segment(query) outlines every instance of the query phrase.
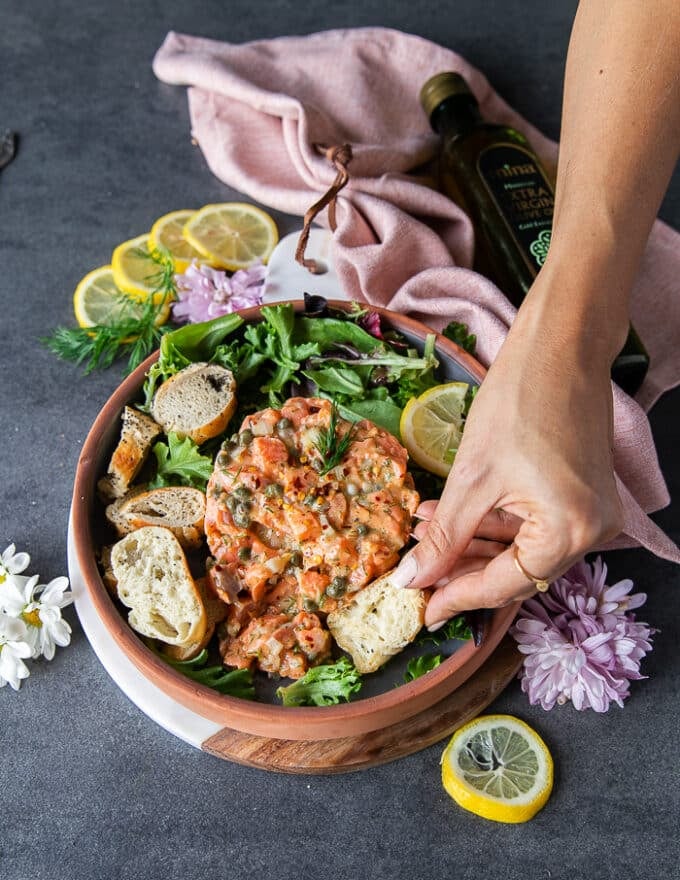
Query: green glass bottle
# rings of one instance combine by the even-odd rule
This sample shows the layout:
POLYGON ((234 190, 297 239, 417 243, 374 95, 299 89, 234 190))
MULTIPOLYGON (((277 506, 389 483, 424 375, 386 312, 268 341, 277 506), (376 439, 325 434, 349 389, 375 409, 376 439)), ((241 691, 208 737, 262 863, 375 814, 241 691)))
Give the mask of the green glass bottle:
MULTIPOLYGON (((476 234, 475 269, 493 280, 515 306, 519 307, 545 260, 550 242, 554 205, 553 186, 526 138, 513 128, 484 121, 475 98, 463 77, 453 72, 443 72, 429 79, 421 89, 420 100, 433 128, 441 137, 440 164, 441 187, 445 193, 464 209, 472 221, 476 234)), ((632 325, 624 347, 612 365, 612 379, 629 394, 634 394, 641 385, 649 366, 649 357, 632 325)))

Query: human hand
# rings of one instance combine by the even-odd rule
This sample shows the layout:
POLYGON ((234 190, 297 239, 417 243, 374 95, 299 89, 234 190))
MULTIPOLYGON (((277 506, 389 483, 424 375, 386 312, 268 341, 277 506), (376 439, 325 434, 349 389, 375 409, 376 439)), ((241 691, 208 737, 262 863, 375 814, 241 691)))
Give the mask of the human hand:
POLYGON ((420 543, 401 561, 392 582, 414 588, 435 587, 426 611, 425 625, 433 626, 464 610, 500 606, 530 597, 536 588, 515 563, 514 551, 524 569, 538 580, 553 580, 596 545, 617 535, 622 525, 622 510, 615 483, 612 459, 612 399, 607 351, 592 342, 584 331, 570 339, 559 321, 546 322, 539 309, 523 308, 471 406, 459 451, 439 503, 425 502, 416 513, 422 520, 414 532, 420 543))

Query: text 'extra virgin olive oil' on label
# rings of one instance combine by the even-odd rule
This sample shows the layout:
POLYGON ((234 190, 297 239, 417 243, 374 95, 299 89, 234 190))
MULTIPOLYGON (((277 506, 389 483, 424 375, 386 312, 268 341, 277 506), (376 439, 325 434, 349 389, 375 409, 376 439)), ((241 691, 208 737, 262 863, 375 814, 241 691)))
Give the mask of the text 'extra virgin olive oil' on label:
MULTIPOLYGON (((430 78, 421 88, 420 101, 433 129, 440 137, 440 172, 442 189, 464 209, 475 228, 475 268, 493 281, 513 305, 519 308, 546 259, 550 245, 554 206, 553 188, 527 138, 514 128, 484 119, 475 96, 464 78, 456 71, 445 71, 430 78)), ((628 394, 635 394, 648 370, 649 356, 632 326, 625 344, 612 366, 612 377, 628 394)))
POLYGON ((506 225, 508 233, 512 235, 529 268, 536 274, 545 261, 550 243, 554 204, 552 188, 531 153, 518 146, 510 144, 499 144, 487 148, 481 152, 477 160, 478 172, 506 225))

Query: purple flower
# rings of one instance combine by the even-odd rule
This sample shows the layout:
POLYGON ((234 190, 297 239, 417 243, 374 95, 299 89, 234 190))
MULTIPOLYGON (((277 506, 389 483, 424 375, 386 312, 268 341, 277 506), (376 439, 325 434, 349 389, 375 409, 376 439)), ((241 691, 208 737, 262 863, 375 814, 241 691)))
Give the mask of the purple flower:
POLYGON ((634 584, 628 578, 610 586, 606 585, 607 568, 599 556, 592 566, 582 560, 552 584, 547 592, 525 602, 511 632, 525 658, 521 674, 521 685, 532 705, 539 703, 546 710, 571 700, 576 709, 592 708, 597 712, 607 712, 611 701, 621 706, 628 695, 630 681, 645 678, 640 673, 640 661, 651 648, 651 636, 657 631, 636 620, 632 610, 644 604, 647 595, 641 593, 629 594, 634 584))
POLYGON ((237 310, 261 304, 262 300, 263 284, 266 272, 265 266, 261 264, 237 271, 230 277, 226 272, 198 263, 194 260, 185 272, 174 277, 178 299, 172 307, 174 321, 195 323, 209 320, 237 310))

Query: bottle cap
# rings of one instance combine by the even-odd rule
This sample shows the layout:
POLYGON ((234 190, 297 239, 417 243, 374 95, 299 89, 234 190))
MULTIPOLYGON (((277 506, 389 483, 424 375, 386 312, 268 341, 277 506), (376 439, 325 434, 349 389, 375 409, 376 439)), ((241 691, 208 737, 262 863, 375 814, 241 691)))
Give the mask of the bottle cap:
POLYGON ((456 72, 449 71, 437 74, 430 78, 423 86, 420 93, 420 102, 429 118, 442 101, 454 95, 466 95, 474 99, 473 94, 465 79, 456 72))

